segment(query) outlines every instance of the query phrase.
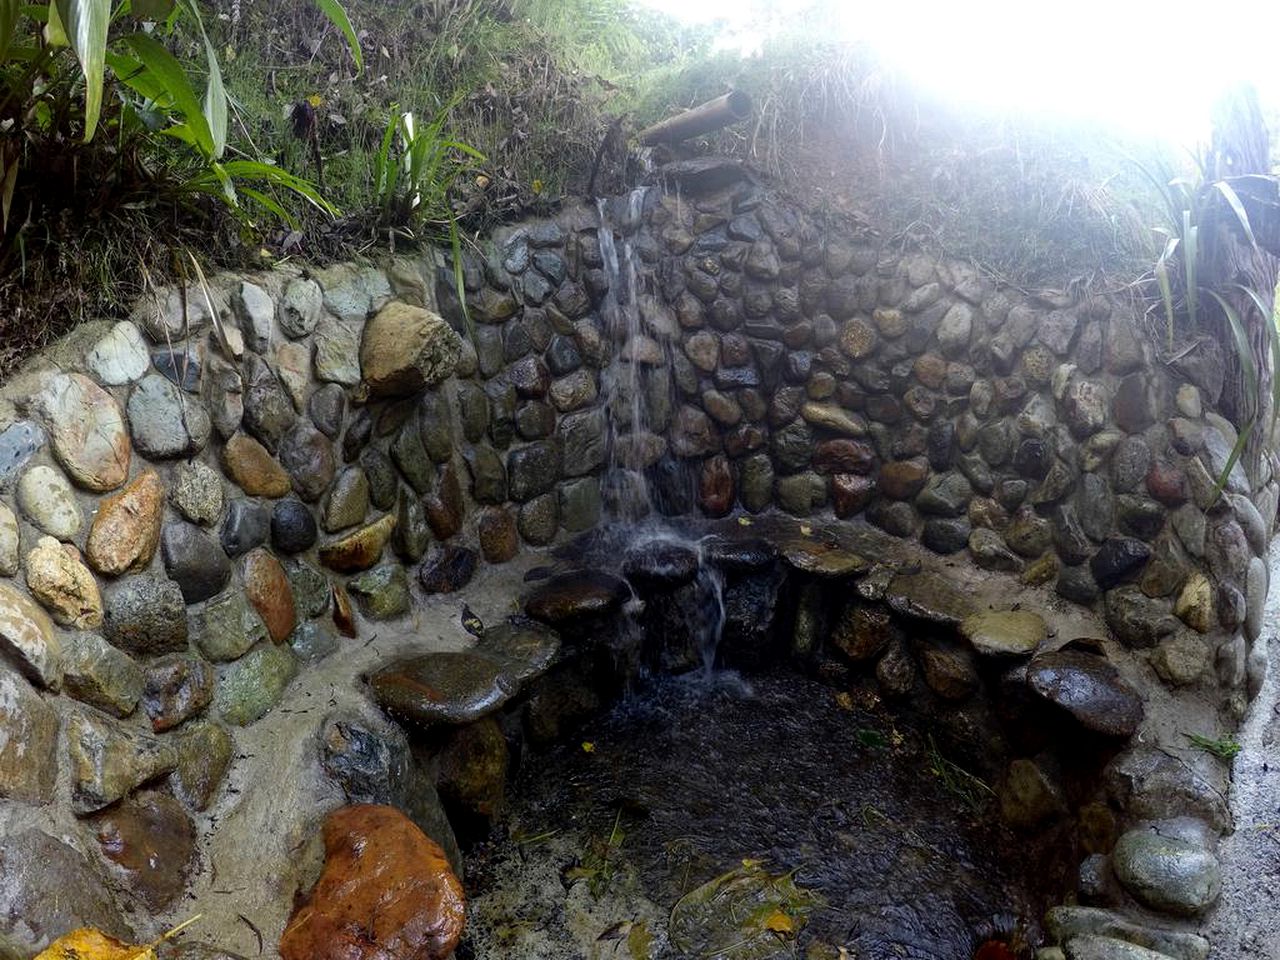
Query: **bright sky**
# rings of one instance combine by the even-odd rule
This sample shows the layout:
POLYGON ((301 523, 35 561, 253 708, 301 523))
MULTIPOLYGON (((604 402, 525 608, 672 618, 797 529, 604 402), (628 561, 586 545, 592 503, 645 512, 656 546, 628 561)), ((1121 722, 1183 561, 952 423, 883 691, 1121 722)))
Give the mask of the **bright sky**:
MULTIPOLYGON (((1190 145, 1207 135, 1209 105, 1221 87, 1244 76, 1254 81, 1266 101, 1280 105, 1280 3, 1270 0, 1232 0, 1221 5, 1183 0, 1073 0, 1069 3, 1029 0, 844 0, 842 35, 851 40, 869 40, 918 83, 955 100, 989 107, 1040 110, 1099 120, 1138 135, 1154 135, 1190 145)), ((767 6, 781 13, 803 2, 783 0, 754 4, 740 0, 639 0, 683 20, 701 22, 719 19, 744 27, 744 8, 767 6)), ((759 35, 746 31, 734 41, 748 49, 759 43, 759 35)))

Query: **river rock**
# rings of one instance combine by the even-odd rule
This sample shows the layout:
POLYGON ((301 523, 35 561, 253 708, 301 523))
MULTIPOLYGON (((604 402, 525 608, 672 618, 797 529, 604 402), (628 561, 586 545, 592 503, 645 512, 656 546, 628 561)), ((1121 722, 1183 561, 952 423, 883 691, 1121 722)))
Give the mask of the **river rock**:
POLYGON ((18 521, 16 516, 6 503, 0 502, 0 576, 12 577, 17 573, 20 565, 20 558, 19 554, 20 540, 18 521))
POLYGON ((407 576, 404 567, 396 562, 376 567, 353 578, 347 583, 347 589, 355 598, 364 616, 368 619, 377 621, 394 619, 408 613, 410 609, 410 596, 407 576))
POLYGON ((625 583, 617 578, 600 571, 575 571, 553 577, 542 583, 523 599, 523 606, 529 615, 554 627, 590 619, 607 617, 619 609, 630 593, 625 583))
POLYGON ((77 814, 90 813, 110 805, 144 784, 171 771, 176 764, 176 753, 170 743, 102 716, 80 710, 73 713, 68 721, 67 736, 68 752, 71 768, 72 806, 77 814))
POLYGON ((42 537, 33 550, 28 553, 25 564, 27 585, 32 595, 47 609, 57 624, 79 630, 94 629, 100 626, 103 620, 102 599, 96 582, 92 574, 79 559, 79 555, 73 546, 63 544, 51 537, 42 537))
POLYGON ((306 420, 299 420, 281 438, 278 454, 281 465, 289 475, 293 489, 304 501, 311 502, 318 500, 332 482, 336 469, 336 461, 332 445, 328 439, 306 420))
POLYGON ((939 623, 957 625, 975 612, 975 603, 969 595, 939 575, 929 572, 912 574, 899 574, 892 579, 885 597, 892 608, 902 614, 939 623))
POLYGON ((149 565, 158 545, 165 498, 164 486, 155 470, 146 470, 137 476, 119 493, 100 501, 86 544, 86 556, 90 565, 103 574, 110 575, 141 571, 149 565))
MULTIPOLYGON (((31 804, 43 804, 53 799, 57 770, 56 750, 60 723, 57 713, 38 695, 27 681, 4 663, 0 661, 0 798, 8 798, 31 804)), ((0 878, 4 872, 4 853, 0 851, 0 878)), ((5 850, 10 842, 6 836, 5 850)))
POLYGON ((288 647, 279 645, 266 645, 258 647, 232 665, 218 683, 214 701, 216 709, 226 722, 238 726, 245 726, 258 720, 279 703, 288 684, 295 675, 297 668, 296 659, 288 647))
POLYGON ((1043 699, 1069 714, 1085 729, 1109 737, 1129 738, 1136 731, 1144 715, 1141 697, 1119 675, 1115 667, 1102 657, 1074 650, 1061 650, 1039 655, 1032 660, 1028 668, 1028 682, 1032 690, 1043 699))
POLYGON ((451 870, 445 852, 403 814, 389 806, 360 805, 342 808, 328 816, 324 826, 325 868, 315 888, 291 918, 279 945, 281 960, 379 960, 392 958, 442 960, 451 955, 461 936, 465 918, 465 902, 461 885, 451 870))
POLYGON ((385 305, 365 326, 359 353, 363 381, 372 397, 394 397, 411 395, 427 387, 436 385, 452 375, 459 361, 462 346, 458 336, 443 318, 428 310, 397 301, 385 305))
POLYGON ((270 452, 275 452, 284 436, 297 419, 294 404, 265 360, 255 354, 249 354, 243 365, 243 398, 244 408, 243 421, 245 429, 270 452))
POLYGON ((211 526, 217 523, 221 516, 224 503, 223 482, 218 472, 198 460, 179 464, 174 471, 174 486, 170 493, 170 499, 175 508, 187 519, 203 526, 211 526))
POLYGON ((224 727, 209 720, 198 720, 184 725, 177 734, 177 764, 171 778, 174 791, 189 809, 202 812, 211 805, 231 763, 235 743, 224 727))
POLYGON ((249 496, 282 497, 291 490, 291 482, 287 472, 258 441, 243 433, 236 433, 228 441, 223 450, 223 464, 229 476, 249 496))
POLYGON ((1107 590, 1137 576, 1146 565, 1151 555, 1151 548, 1143 541, 1132 538, 1113 536, 1107 538, 1090 562, 1090 569, 1099 587, 1103 590, 1107 590))
POLYGON ((268 535, 269 520, 266 508, 258 502, 244 498, 236 498, 230 502, 220 536, 222 547, 229 557, 237 557, 264 543, 268 535))
POLYGON ((449 593, 457 591, 469 583, 475 571, 477 560, 476 552, 466 547, 450 544, 446 544, 435 549, 427 556, 419 570, 418 578, 423 590, 429 593, 449 593))
POLYGON ((1176 687, 1193 684, 1208 671, 1212 657, 1210 648, 1195 632, 1179 630, 1164 638, 1153 653, 1150 662, 1157 675, 1166 683, 1176 687))
POLYGON ((61 644, 48 615, 23 593, 6 584, 0 583, 0 649, 21 672, 42 687, 55 691, 59 689, 63 674, 63 660, 61 644))
POLYGON ((242 572, 245 594, 262 619, 272 639, 278 644, 285 641, 296 625, 297 613, 289 579, 279 561, 267 549, 259 547, 253 550, 244 558, 242 572))
POLYGON ((137 326, 129 321, 121 321, 95 343, 86 357, 86 366, 99 382, 108 386, 117 386, 133 382, 145 374, 150 365, 150 357, 146 342, 137 326))
POLYGON ((243 590, 233 588, 206 603, 198 618, 198 626, 195 639, 200 650, 206 658, 215 662, 236 660, 269 636, 267 628, 256 610, 249 602, 243 590))
POLYGON ((387 515, 334 542, 321 547, 319 553, 319 560, 327 567, 341 573, 352 573, 372 567, 379 559, 396 523, 395 515, 387 515))
POLYGON ((191 524, 180 521, 164 524, 161 535, 161 553, 169 578, 177 583, 187 603, 196 603, 207 599, 222 591, 229 579, 231 571, 230 562, 220 544, 210 534, 191 524))
POLYGON ((188 627, 184 598, 179 584, 164 577, 136 576, 123 581, 111 590, 107 597, 104 625, 105 638, 115 646, 129 653, 142 656, 184 651, 187 645, 188 627))
POLYGON ((79 532, 82 522, 82 514, 70 485, 60 471, 53 467, 39 464, 26 471, 19 480, 17 488, 17 500, 23 514, 40 530, 60 540, 71 540, 79 532))
POLYGON ((212 427, 207 410, 197 397, 183 395, 178 387, 158 372, 144 377, 132 390, 127 405, 127 410, 134 443, 140 453, 152 459, 170 459, 194 455, 204 449, 210 439, 212 427))
POLYGON ((369 677, 369 683, 375 701, 392 717, 402 721, 410 721, 424 728, 436 725, 458 725, 471 723, 501 707, 518 690, 518 683, 501 660, 473 651, 431 653, 397 660, 379 669, 369 677))
POLYGON ((631 548, 623 560, 623 571, 628 580, 642 592, 668 591, 692 581, 698 572, 699 558, 697 550, 690 545, 668 540, 657 540, 631 548))
POLYGON ((187 878, 196 866, 196 829, 183 808, 169 793, 149 789, 129 798, 88 820, 107 861, 114 866, 111 872, 120 880, 123 887, 150 910, 159 911, 171 906, 184 892, 187 878))
POLYGON ((285 553, 301 553, 307 551, 315 544, 318 534, 317 525, 310 509, 298 499, 288 498, 277 502, 272 511, 270 522, 271 541, 274 547, 285 553))
POLYGON ((985 611, 974 614, 962 620, 958 629, 980 655, 1000 657, 1007 656, 1018 657, 1031 655, 1047 638, 1047 626, 1041 614, 1026 610, 985 611))
POLYGON ((1109 800, 1131 818, 1137 820, 1162 820, 1188 816, 1201 819, 1217 833, 1230 832, 1234 826, 1228 803, 1225 776, 1207 765, 1200 769, 1212 771, 1206 776, 1181 757, 1171 755, 1157 745, 1134 745, 1114 759, 1103 771, 1103 780, 1109 800))
POLYGON ((127 479, 131 456, 130 439, 119 407, 112 396, 83 374, 56 374, 46 380, 41 390, 30 401, 30 411, 46 425, 55 456, 75 483, 87 490, 101 492, 116 488, 127 479))
POLYGON ((333 533, 362 523, 370 505, 368 479, 361 467, 348 467, 339 476, 327 495, 322 508, 323 527, 326 532, 333 533))
POLYGON ((1112 861, 1116 876, 1128 892, 1145 905, 1153 909, 1181 916, 1195 916, 1204 912, 1216 901, 1221 891, 1220 865, 1213 853, 1198 843, 1170 836, 1163 836, 1148 828, 1137 828, 1121 836, 1112 854, 1112 861))
POLYGON ((70 636, 64 646, 65 666, 63 690, 74 698, 118 717, 124 717, 133 712, 142 694, 144 675, 132 657, 95 634, 81 632, 70 636))
POLYGON ((211 703, 214 678, 212 668, 203 660, 195 656, 178 655, 158 659, 150 663, 146 670, 142 704, 155 733, 163 732, 202 712, 211 703))

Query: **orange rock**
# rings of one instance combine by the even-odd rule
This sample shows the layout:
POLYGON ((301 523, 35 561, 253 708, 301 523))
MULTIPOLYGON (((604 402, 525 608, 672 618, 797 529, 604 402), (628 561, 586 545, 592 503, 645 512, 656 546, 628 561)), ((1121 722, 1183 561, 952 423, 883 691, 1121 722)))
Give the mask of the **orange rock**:
POLYGON ((155 470, 147 470, 140 474, 120 492, 101 501, 91 527, 86 544, 86 554, 89 565, 100 573, 111 575, 141 571, 151 562, 159 541, 165 496, 164 485, 155 470))
POLYGON ((290 479, 285 470, 258 441, 242 433, 236 433, 226 444, 223 451, 223 461, 227 472, 236 484, 248 495, 276 498, 287 495, 292 487, 290 479))
POLYGON ((259 547, 247 554, 244 560, 243 573, 244 587, 246 595, 263 620, 274 642, 283 643, 296 626, 296 610, 291 588, 287 575, 278 560, 265 548, 259 547))
POLYGON ((324 869, 309 899, 295 911, 280 941, 281 960, 441 960, 451 954, 460 939, 466 917, 463 891, 442 849, 397 809, 379 805, 357 805, 340 808, 327 818, 323 831, 326 859, 324 869))
POLYGON ((338 584, 334 584, 332 589, 333 599, 333 621, 340 633, 350 638, 356 638, 357 632, 351 601, 344 587, 338 584))
POLYGON ((320 548, 319 557, 322 564, 340 573, 352 573, 367 569, 377 563, 396 524, 396 516, 389 514, 372 523, 361 528, 341 539, 320 548))

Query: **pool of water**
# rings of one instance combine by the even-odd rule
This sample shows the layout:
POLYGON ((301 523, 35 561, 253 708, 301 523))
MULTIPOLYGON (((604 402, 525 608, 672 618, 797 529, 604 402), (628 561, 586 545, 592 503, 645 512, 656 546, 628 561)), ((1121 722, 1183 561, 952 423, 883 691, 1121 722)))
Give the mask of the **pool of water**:
MULTIPOLYGON (((510 810, 491 838, 469 855, 470 929, 459 956, 487 960, 512 958, 789 956, 953 960, 972 957, 982 929, 1040 915, 1033 865, 999 821, 995 803, 982 789, 942 763, 926 732, 898 727, 871 694, 849 696, 813 680, 790 674, 748 680, 724 674, 658 680, 548 754, 526 757, 512 789, 510 810), (791 873, 796 887, 819 894, 822 902, 808 911, 787 908, 762 952, 680 948, 669 933, 672 910, 687 894, 744 863, 775 875, 791 873)), ((761 919, 729 916, 728 924, 761 919)))

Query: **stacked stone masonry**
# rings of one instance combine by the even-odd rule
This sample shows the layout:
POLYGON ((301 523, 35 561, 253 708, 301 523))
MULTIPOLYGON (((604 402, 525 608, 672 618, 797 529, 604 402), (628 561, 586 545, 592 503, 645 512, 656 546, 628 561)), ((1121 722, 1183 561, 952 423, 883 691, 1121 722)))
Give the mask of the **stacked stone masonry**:
MULTIPOLYGON (((293 677, 367 622, 405 617, 420 594, 455 589, 474 569, 594 528, 617 498, 618 476, 644 477, 664 510, 717 516, 779 510, 817 525, 862 516, 883 531, 976 566, 1052 586, 1063 599, 1100 610, 1117 640, 1146 659, 1158 683, 1216 698, 1226 723, 1239 717, 1263 666, 1258 642, 1278 496, 1271 455, 1252 478, 1237 463, 1220 495, 1216 488, 1237 436, 1215 409, 1224 381, 1222 356, 1204 344, 1163 365, 1140 330, 1140 308, 1124 302, 1000 290, 973 268, 842 236, 743 182, 713 194, 657 193, 607 204, 608 220, 638 272, 634 290, 615 291, 594 207, 500 230, 465 266, 466 319, 448 265, 438 256, 214 279, 212 295, 172 290, 144 300, 128 322, 88 324, 32 362, 3 389, 0 444, 0 805, 69 807, 84 825, 81 843, 29 831, 13 845, 51 864, 50 877, 112 876, 122 898, 154 911, 170 907, 182 884, 112 860, 110 837, 154 829, 174 839, 178 874, 196 869, 193 823, 218 795, 235 755, 235 730, 268 715, 293 677), (626 339, 602 320, 603 305, 626 294, 642 331, 626 339)), ((1213 902, 1211 835, 1228 827, 1200 816, 1171 836, 1144 829, 1188 812, 1166 805, 1135 818, 1111 855, 1117 878, 1147 909, 1193 915, 1213 902), (1196 873, 1177 902, 1143 873, 1174 863, 1196 873)), ((1154 759, 1115 774, 1117 791, 1169 775, 1154 759)), ((110 894, 87 890, 77 903, 103 902, 102 915, 73 918, 111 928, 110 894)), ((1077 939, 1097 934, 1086 914, 1060 914, 1077 939)))

